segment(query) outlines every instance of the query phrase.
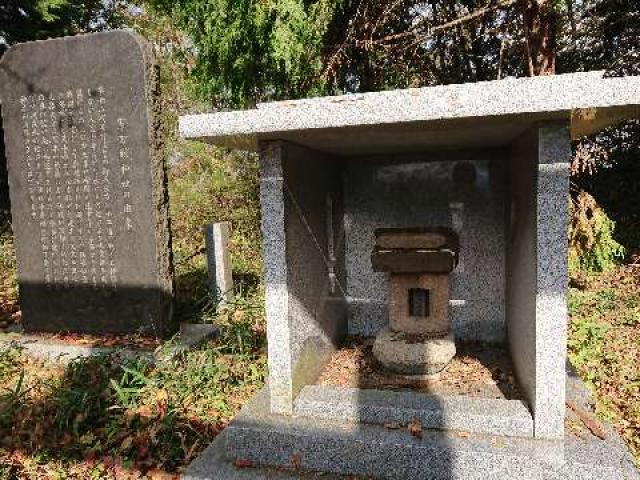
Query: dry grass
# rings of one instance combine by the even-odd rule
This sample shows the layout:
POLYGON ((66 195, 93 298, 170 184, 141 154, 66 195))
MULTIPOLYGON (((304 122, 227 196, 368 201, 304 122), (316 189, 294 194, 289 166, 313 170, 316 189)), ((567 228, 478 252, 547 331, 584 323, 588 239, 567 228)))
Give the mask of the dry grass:
POLYGON ((640 366, 638 362, 640 355, 640 267, 622 266, 591 278, 582 289, 571 288, 569 305, 571 318, 569 336, 569 356, 581 377, 594 392, 597 400, 596 411, 601 418, 612 421, 634 455, 636 462, 640 465, 640 366))
POLYGON ((142 360, 121 361, 112 355, 79 359, 66 365, 33 360, 14 348, 0 350, 0 452, 0 478, 140 478, 151 473, 151 478, 165 478, 179 472, 209 443, 242 406, 263 384, 266 367, 264 331, 261 318, 240 308, 221 316, 222 336, 202 348, 184 353, 180 358, 154 365, 142 360))

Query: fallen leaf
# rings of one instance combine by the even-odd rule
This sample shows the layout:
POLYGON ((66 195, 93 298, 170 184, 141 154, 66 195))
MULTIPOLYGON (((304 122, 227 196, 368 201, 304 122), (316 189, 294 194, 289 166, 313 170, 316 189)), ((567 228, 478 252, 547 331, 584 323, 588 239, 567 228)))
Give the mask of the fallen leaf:
POLYGON ((415 419, 407 425, 409 433, 413 436, 417 438, 421 439, 423 435, 423 431, 421 422, 419 420, 415 419))
POLYGON ((120 449, 124 451, 129 450, 129 449, 132 445, 133 441, 133 437, 132 436, 128 436, 121 442, 120 447, 120 449))
POLYGON ((298 451, 291 456, 291 463, 294 467, 295 469, 300 468, 302 460, 302 456, 298 451))
POLYGON ((167 403, 169 397, 168 392, 164 389, 159 389, 156 393, 156 400, 160 403, 167 403))
POLYGON ((601 423, 594 417, 584 410, 579 407, 575 402, 569 400, 566 403, 569 408, 574 412, 586 427, 590 430, 592 434, 603 440, 607 440, 607 435, 601 423))
POLYGON ((235 467, 240 468, 249 468, 254 466, 254 464, 251 460, 239 458, 240 459, 235 459, 233 463, 235 467))
POLYGON ((159 469, 153 469, 148 471, 147 470, 146 476, 151 480, 171 480, 175 478, 175 475, 169 473, 159 469))
POLYGON ((153 415, 152 409, 147 405, 142 405, 135 410, 134 413, 142 417, 149 417, 153 415))
POLYGON ((94 464, 96 459, 96 451, 94 450, 90 450, 85 454, 84 458, 84 461, 89 464, 94 464))
POLYGON ((149 453, 149 448, 144 445, 139 445, 137 449, 137 458, 138 460, 143 459, 147 457, 149 453))

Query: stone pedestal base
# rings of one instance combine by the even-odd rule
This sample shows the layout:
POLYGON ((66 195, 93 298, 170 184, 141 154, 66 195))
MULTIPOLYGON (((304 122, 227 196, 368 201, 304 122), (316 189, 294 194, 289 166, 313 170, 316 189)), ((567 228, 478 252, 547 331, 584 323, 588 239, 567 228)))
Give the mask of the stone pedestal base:
POLYGON ((456 352, 454 338, 452 333, 442 337, 428 338, 418 335, 410 335, 400 332, 395 332, 387 327, 377 335, 373 348, 373 353, 377 360, 385 367, 393 371, 406 375, 431 375, 442 371, 454 356, 456 352))

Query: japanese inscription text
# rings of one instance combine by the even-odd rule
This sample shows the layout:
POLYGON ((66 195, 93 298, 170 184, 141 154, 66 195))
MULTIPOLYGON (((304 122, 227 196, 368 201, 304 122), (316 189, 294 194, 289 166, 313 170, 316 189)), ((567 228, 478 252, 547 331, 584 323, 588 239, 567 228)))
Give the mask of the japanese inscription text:
POLYGON ((101 288, 115 286, 119 280, 115 258, 115 238, 118 231, 131 232, 133 228, 131 198, 131 155, 127 143, 127 119, 117 118, 118 146, 118 158, 110 158, 106 110, 107 94, 103 86, 50 93, 25 95, 19 98, 24 140, 24 169, 25 183, 31 206, 31 220, 39 224, 40 240, 45 285, 52 288, 74 284, 83 284, 101 288), (115 211, 116 194, 124 201, 124 212, 115 211), (118 168, 117 174, 112 173, 112 167, 118 168))

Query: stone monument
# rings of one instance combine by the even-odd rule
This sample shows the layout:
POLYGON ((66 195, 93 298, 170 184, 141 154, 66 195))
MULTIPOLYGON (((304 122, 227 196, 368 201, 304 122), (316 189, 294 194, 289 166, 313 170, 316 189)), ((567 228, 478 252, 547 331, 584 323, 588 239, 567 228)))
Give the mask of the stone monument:
POLYGON ((230 236, 231 228, 230 222, 220 222, 209 224, 204 227, 209 287, 210 293, 219 300, 218 308, 228 303, 233 297, 233 283, 231 258, 228 245, 230 236))
POLYGON ((157 113, 157 76, 150 50, 138 36, 125 30, 19 44, 9 49, 0 62, 0 92, 8 166, 13 224, 16 241, 20 298, 24 331, 68 331, 92 333, 139 333, 163 337, 173 333, 177 326, 172 321, 173 276, 162 133, 157 113))
MULTIPOLYGON (((265 271, 269 385, 244 409, 184 475, 187 479, 271 478, 265 470, 237 471, 232 465, 277 466, 295 470, 288 478, 301 478, 303 470, 388 479, 569 479, 638 478, 618 443, 591 436, 581 438, 565 427, 565 399, 580 400, 566 373, 567 283, 567 240, 571 135, 592 133, 619 119, 639 114, 640 77, 605 78, 601 71, 261 104, 253 110, 181 117, 182 136, 259 152, 265 271), (347 387, 317 381, 334 349, 342 348, 346 333, 371 338, 395 330, 455 337, 456 347, 476 341, 507 353, 521 396, 477 397, 468 391, 430 395, 417 388, 347 387)), ((454 354, 448 339, 445 360, 454 354)), ((418 339, 423 352, 428 339, 418 339)), ((450 380, 464 382, 463 374, 450 380)))
POLYGON ((441 372, 456 354, 455 340, 452 333, 449 309, 449 275, 457 265, 459 243, 456 233, 446 228, 417 229, 383 228, 375 231, 375 246, 371 256, 373 271, 389 273, 389 325, 378 332, 373 348, 373 354, 384 367, 402 374, 430 376, 441 372))

